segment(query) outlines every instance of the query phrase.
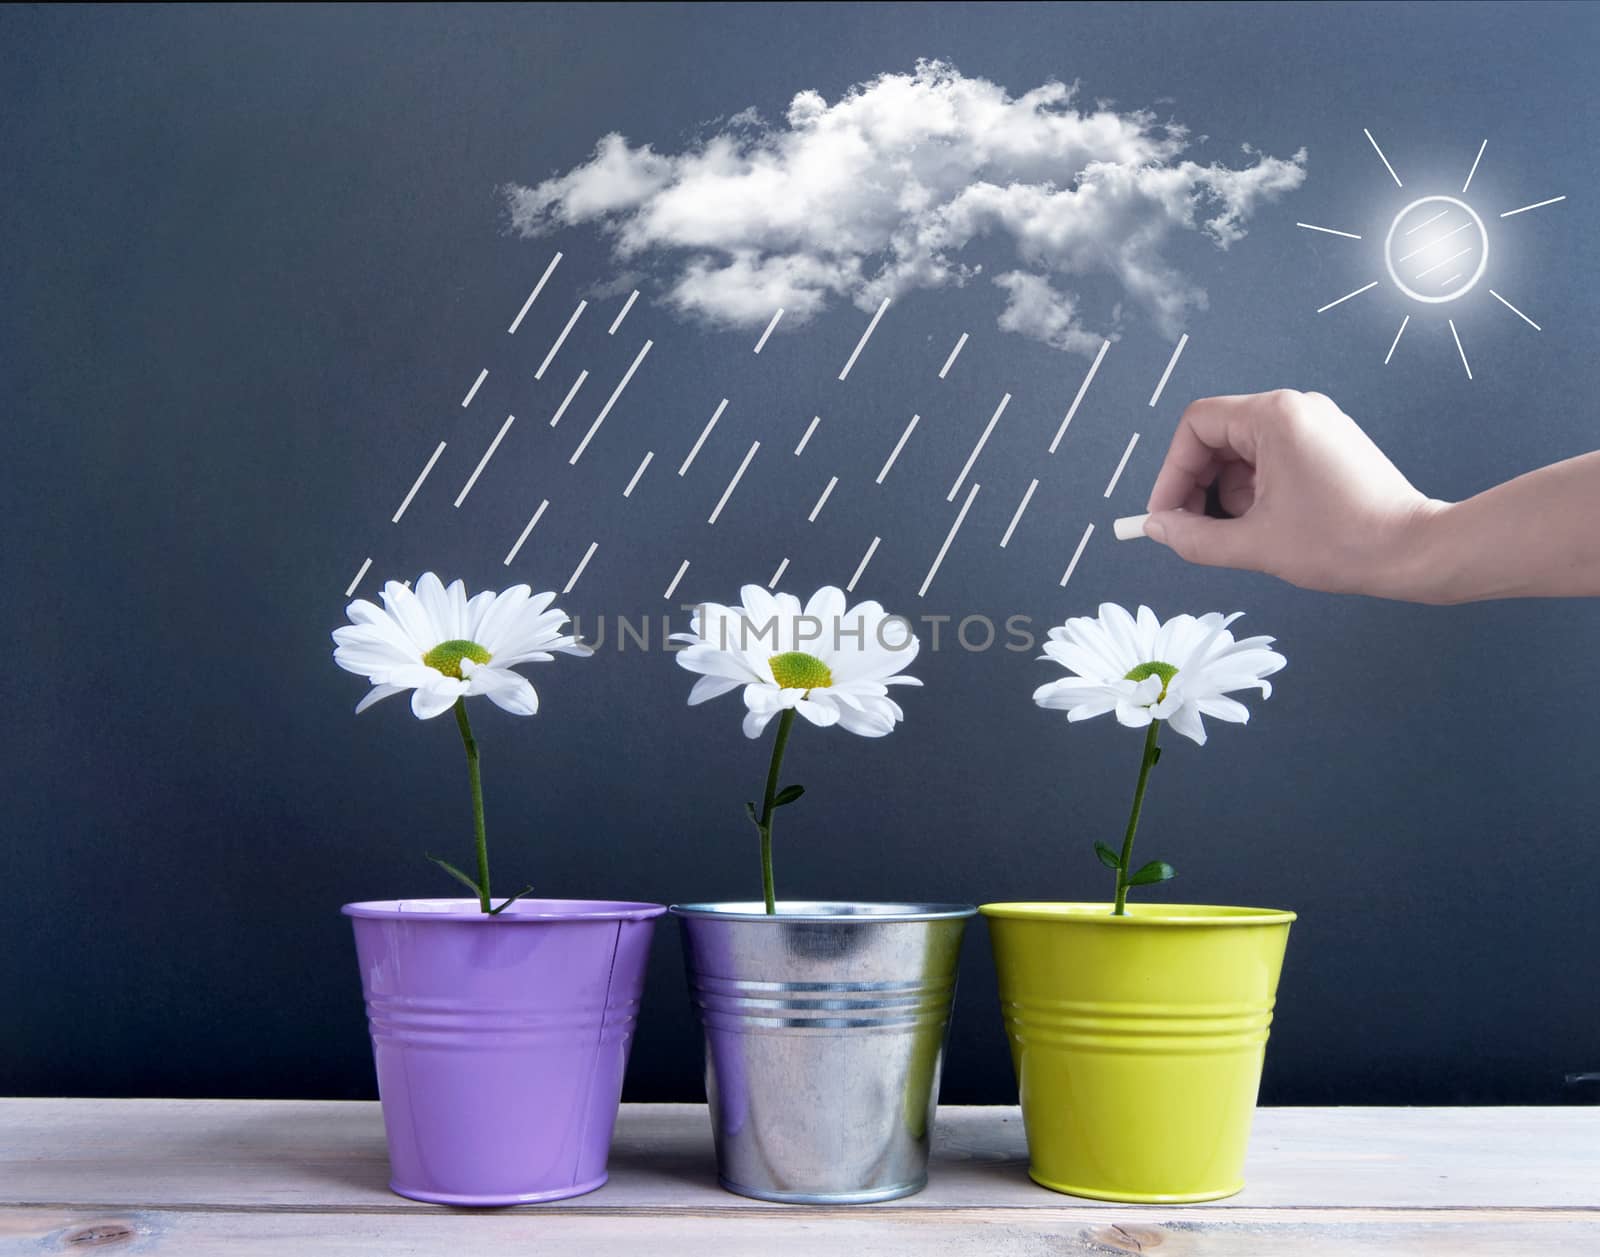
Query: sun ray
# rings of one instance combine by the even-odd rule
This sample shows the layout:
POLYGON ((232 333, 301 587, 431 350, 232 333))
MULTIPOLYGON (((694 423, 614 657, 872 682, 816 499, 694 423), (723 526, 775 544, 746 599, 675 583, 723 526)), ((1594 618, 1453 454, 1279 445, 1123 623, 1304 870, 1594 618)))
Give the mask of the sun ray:
POLYGON ((1495 290, 1489 289, 1490 295, 1500 302, 1520 318, 1526 322, 1537 331, 1542 331, 1542 327, 1531 319, 1523 312, 1508 301, 1495 290))
POLYGON ((1462 189, 1463 196, 1468 189, 1473 178, 1487 144, 1486 137, 1482 142, 1462 189))
POLYGON ((1469 364, 1452 318, 1447 320, 1469 381, 1473 379, 1469 364))
POLYGON ((1297 222, 1296 227, 1357 240, 1363 239, 1361 235, 1340 230, 1333 229, 1303 222, 1297 222))
POLYGON ((1406 329, 1409 322, 1410 315, 1408 313, 1403 319, 1389 350, 1384 359, 1384 364, 1388 365, 1403 333, 1406 329))
POLYGON ((1375 139, 1369 129, 1363 128, 1365 134, 1398 187, 1404 187, 1402 182, 1375 139))
POLYGON ((1372 281, 1366 285, 1319 308, 1316 313, 1321 313, 1336 306, 1377 286, 1378 281, 1372 281))
POLYGON ((1501 213, 1500 217, 1504 218, 1563 201, 1568 198, 1564 195, 1559 196, 1501 213))

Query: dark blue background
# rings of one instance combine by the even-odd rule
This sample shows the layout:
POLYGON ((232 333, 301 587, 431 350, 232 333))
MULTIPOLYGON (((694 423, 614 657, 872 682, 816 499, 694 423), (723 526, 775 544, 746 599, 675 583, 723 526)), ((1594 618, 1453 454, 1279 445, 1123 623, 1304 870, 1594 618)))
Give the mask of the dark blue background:
MULTIPOLYGON (((1287 386, 1328 391, 1430 495, 1451 499, 1595 445, 1597 9, 1583 6, 767 5, 14 9, 0 11, 0 341, 6 736, 0 786, 6 813, 0 1092, 362 1097, 373 1083, 343 900, 451 892, 421 852, 470 853, 460 746, 448 721, 418 725, 399 700, 353 718, 361 686, 328 658, 347 582, 371 554, 364 592, 431 567, 480 589, 518 580, 560 589, 591 540, 600 548, 563 606, 583 617, 661 615, 694 598, 729 599, 789 555, 788 589, 847 581, 871 536, 884 538, 859 591, 907 614, 1033 616, 1036 631, 1109 598, 1162 612, 1248 609, 1244 628, 1277 635, 1291 663, 1249 727, 1174 746, 1157 773, 1139 851, 1180 868, 1171 897, 1298 909, 1264 1089, 1266 1102, 1529 1102, 1575 1098, 1562 1073, 1599 1066, 1595 706, 1600 608, 1562 601, 1433 609, 1303 593, 1262 577, 1187 569, 1155 545, 1111 543, 1110 519, 1139 509, 1180 408, 1192 396, 1287 386), (1184 261, 1212 298, 1158 409, 1145 405, 1172 345, 1138 319, 1112 351, 1057 456, 1043 453, 1088 364, 996 330, 993 290, 921 292, 894 303, 847 383, 835 378, 867 318, 847 307, 770 340, 681 325, 645 292, 615 338, 604 332, 621 298, 596 302, 542 383, 530 377, 579 295, 616 276, 602 240, 586 230, 528 243, 505 234, 496 187, 570 168, 609 130, 675 152, 709 119, 755 104, 770 118, 807 87, 824 94, 938 56, 1020 93, 1054 76, 1128 108, 1152 104, 1212 138, 1199 156, 1309 149, 1309 178, 1226 255, 1191 241, 1184 261), (1442 320, 1415 318, 1390 366, 1381 363, 1405 307, 1386 286, 1319 316, 1316 307, 1378 275, 1372 241, 1412 191, 1457 191, 1484 136, 1490 142, 1469 198, 1487 213, 1565 193, 1565 203, 1491 224, 1494 285, 1544 326, 1537 334, 1479 291, 1452 309, 1477 378, 1467 381, 1442 320), (955 511, 944 493, 1003 391, 1014 399, 972 476, 983 488, 927 599, 915 593, 955 511), (577 468, 566 457, 646 336, 655 347, 577 468), (507 413, 520 417, 463 508, 450 503, 507 413), (763 447, 717 526, 704 518, 753 439, 763 447), (437 440, 449 447, 399 527, 388 520, 437 440), (505 329, 555 248, 566 256, 515 337, 505 329), (886 486, 871 477, 913 410, 923 421, 886 486), (675 467, 722 396, 731 406, 687 477, 675 467), (543 497, 552 505, 509 574, 500 559, 543 497), (592 377, 555 433, 545 423, 581 365, 592 377), (996 544, 1031 477, 1042 483, 1009 548, 996 544), (1144 434, 1112 502, 1101 491, 1133 430, 1144 434), (1056 584, 1086 521, 1098 528, 1068 589, 1056 584), (1295 229, 1297 218, 1368 233, 1363 245, 1295 229), (1397 190, 1361 134, 1366 125, 1408 182, 1397 190), (817 524, 804 517, 830 474, 841 482, 817 524), (960 331, 972 336, 948 381, 935 375, 960 331), (647 448, 657 456, 630 501, 620 491, 647 448), (813 413, 824 420, 802 459, 791 451, 813 413), (692 566, 671 604, 661 593, 684 557, 692 566), (491 375, 469 409, 458 403, 481 366, 491 375)), ((1091 841, 1121 832, 1139 738, 1105 721, 1071 729, 1028 697, 1053 671, 1026 654, 948 649, 919 659, 904 726, 883 742, 800 728, 786 774, 810 788, 779 829, 779 885, 786 896, 961 899, 1105 897, 1091 841)), ((689 677, 659 652, 606 652, 535 670, 545 708, 534 721, 481 711, 493 851, 502 886, 534 879, 544 893, 672 900, 751 896, 758 870, 741 802, 758 788, 767 749, 739 737, 737 697, 687 710, 689 677)), ((671 928, 661 930, 629 1085, 634 1099, 697 1097, 698 1055, 671 928)), ((1013 1094, 982 926, 971 934, 944 1096, 1003 1102, 1013 1094)))

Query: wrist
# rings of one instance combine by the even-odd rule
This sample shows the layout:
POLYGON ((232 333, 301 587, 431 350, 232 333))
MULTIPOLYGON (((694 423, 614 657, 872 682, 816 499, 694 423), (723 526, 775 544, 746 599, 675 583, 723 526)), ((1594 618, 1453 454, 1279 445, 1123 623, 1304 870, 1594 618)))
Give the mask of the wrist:
POLYGON ((1467 600, 1460 588, 1461 573, 1453 542, 1459 532, 1454 519, 1462 504, 1422 498, 1397 522, 1395 534, 1386 552, 1392 557, 1372 592, 1377 596, 1434 605, 1448 605, 1467 600))

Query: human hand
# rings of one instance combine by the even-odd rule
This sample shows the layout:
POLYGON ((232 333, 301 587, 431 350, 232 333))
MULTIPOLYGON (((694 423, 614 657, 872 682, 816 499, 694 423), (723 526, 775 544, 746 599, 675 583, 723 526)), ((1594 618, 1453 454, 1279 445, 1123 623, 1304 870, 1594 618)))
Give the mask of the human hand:
POLYGON ((1424 597, 1426 575, 1415 570, 1419 533, 1446 504, 1427 498, 1412 485, 1348 415, 1323 394, 1280 390, 1269 393, 1208 398, 1194 402, 1184 411, 1149 499, 1146 533, 1192 563, 1262 571, 1307 589, 1413 599, 1424 597), (1204 515, 1207 488, 1214 483, 1228 520, 1204 515))

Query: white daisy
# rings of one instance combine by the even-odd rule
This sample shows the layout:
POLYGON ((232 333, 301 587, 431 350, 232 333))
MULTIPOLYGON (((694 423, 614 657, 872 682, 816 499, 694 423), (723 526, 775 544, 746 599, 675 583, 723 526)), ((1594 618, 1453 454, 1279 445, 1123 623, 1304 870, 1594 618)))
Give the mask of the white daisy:
POLYGON ((1075 617, 1049 632, 1044 655, 1077 675, 1042 685, 1033 695, 1040 707, 1066 711, 1073 722, 1114 711, 1120 723, 1132 727, 1147 727, 1153 719, 1166 721, 1173 729, 1203 746, 1206 740, 1203 715, 1238 724, 1249 720, 1248 708, 1226 694, 1248 688, 1257 688, 1265 698, 1272 690, 1265 678, 1283 668, 1287 659, 1268 648, 1275 639, 1264 635, 1236 641, 1227 627, 1242 614, 1180 615, 1161 623, 1148 607, 1140 606, 1136 618, 1116 604, 1102 603, 1097 618, 1075 617))
POLYGON ((891 616, 874 600, 847 607, 845 593, 832 585, 816 591, 803 607, 796 597, 751 584, 741 588, 741 606, 702 603, 691 618, 691 632, 674 634, 672 640, 690 643, 676 655, 679 665, 701 675, 688 695, 692 706, 743 686, 747 714, 742 727, 747 738, 758 738, 773 717, 790 708, 816 726, 835 726, 871 738, 890 733, 904 712, 888 695, 889 685, 921 685, 918 679, 898 673, 916 657, 920 644, 905 618, 891 616))
POLYGON ((381 699, 412 689, 412 711, 420 719, 431 719, 449 710, 460 697, 482 694, 507 712, 528 717, 538 710, 538 695, 527 679, 511 669, 518 664, 553 660, 553 652, 586 655, 593 651, 562 630, 570 618, 558 608, 551 608, 554 592, 533 594, 528 585, 518 585, 497 594, 488 590, 468 599, 460 579, 447 587, 430 571, 417 579, 414 590, 390 580, 382 591, 383 608, 367 600, 354 600, 346 610, 351 623, 333 631, 335 663, 346 670, 367 677, 374 685, 355 709, 359 713, 381 699))

